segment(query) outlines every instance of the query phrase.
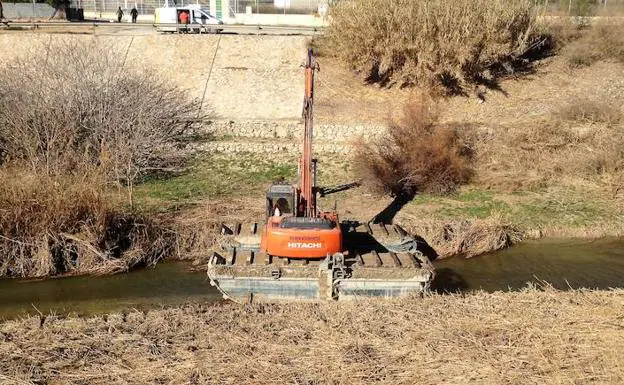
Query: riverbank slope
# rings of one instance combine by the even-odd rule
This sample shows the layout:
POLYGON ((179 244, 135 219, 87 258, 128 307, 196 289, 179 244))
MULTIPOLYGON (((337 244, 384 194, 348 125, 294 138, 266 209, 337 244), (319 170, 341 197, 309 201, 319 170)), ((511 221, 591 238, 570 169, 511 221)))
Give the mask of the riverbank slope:
MULTIPOLYGON (((622 165, 624 111, 618 101, 624 99, 624 63, 605 59, 583 67, 571 67, 565 55, 556 55, 537 62, 529 70, 501 78, 496 87, 479 90, 479 94, 449 98, 441 103, 440 121, 458 126, 469 140, 474 154, 474 178, 449 196, 421 194, 403 207, 394 220, 423 237, 441 258, 453 255, 471 256, 508 246, 524 238, 621 236, 624 232, 624 177, 622 165)), ((174 36, 153 34, 148 36, 85 36, 54 34, 0 34, 0 64, 10 66, 16 59, 64 42, 69 45, 79 42, 110 47, 121 59, 120 72, 136 67, 181 88, 188 97, 199 101, 198 115, 204 118, 186 163, 167 172, 144 176, 134 188, 135 207, 142 215, 164 217, 168 233, 179 235, 172 258, 196 258, 204 263, 219 222, 264 221, 263 198, 267 185, 279 177, 294 182, 302 124, 300 120, 303 77, 299 65, 305 54, 306 36, 174 36)), ((359 178, 353 167, 353 151, 359 140, 375 140, 399 113, 411 95, 410 90, 367 84, 334 58, 321 55, 315 95, 315 153, 319 160, 319 185, 326 186, 348 182, 359 178)), ((337 207, 341 218, 368 221, 389 205, 392 198, 375 196, 365 187, 321 198, 321 208, 337 207)), ((8 261, 14 276, 43 276, 60 272, 75 274, 91 272, 75 261, 62 269, 19 269, 14 261, 8 261)), ((5 180, 17 180, 9 171, 5 180)))

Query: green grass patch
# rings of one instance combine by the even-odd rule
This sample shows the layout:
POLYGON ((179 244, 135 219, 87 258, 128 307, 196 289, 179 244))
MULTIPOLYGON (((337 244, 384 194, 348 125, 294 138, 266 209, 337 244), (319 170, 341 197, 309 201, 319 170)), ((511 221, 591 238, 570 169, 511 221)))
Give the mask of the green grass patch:
POLYGON ((511 208, 508 203, 499 199, 491 192, 484 190, 461 190, 456 194, 445 196, 439 196, 424 194, 416 196, 412 203, 414 205, 424 205, 430 207, 433 214, 439 216, 446 218, 486 218, 495 213, 511 213, 511 208))
POLYGON ((139 207, 160 211, 187 205, 201 199, 229 196, 243 196, 253 194, 262 194, 269 183, 280 178, 287 180, 293 180, 296 176, 296 163, 277 163, 253 154, 228 157, 216 157, 193 162, 184 173, 174 176, 148 179, 135 188, 135 198, 139 207))
POLYGON ((515 224, 527 228, 547 227, 551 226, 572 227, 581 227, 607 223, 616 222, 622 214, 620 210, 614 210, 611 203, 602 199, 595 193, 572 187, 560 186, 556 188, 508 193, 499 193, 486 190, 468 188, 449 196, 418 195, 411 204, 411 210, 417 210, 426 215, 440 218, 457 219, 482 219, 495 215, 502 215, 515 224))

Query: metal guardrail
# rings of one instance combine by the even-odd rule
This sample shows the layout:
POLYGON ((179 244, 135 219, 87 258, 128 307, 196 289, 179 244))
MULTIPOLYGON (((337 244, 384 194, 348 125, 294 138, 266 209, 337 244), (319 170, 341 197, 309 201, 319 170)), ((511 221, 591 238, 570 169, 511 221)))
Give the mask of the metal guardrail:
POLYGON ((251 31, 264 32, 307 32, 320 33, 324 32, 325 27, 291 26, 250 25, 244 24, 212 24, 208 25, 196 24, 156 23, 123 23, 96 21, 73 22, 57 21, 47 21, 43 22, 29 21, 12 22, 7 20, 0 22, 0 26, 4 26, 9 28, 16 27, 30 27, 34 29, 47 28, 72 27, 88 27, 93 28, 104 27, 117 28, 121 27, 126 28, 144 28, 149 26, 155 29, 164 27, 185 29, 183 28, 207 28, 213 30, 217 30, 221 29, 234 32, 239 31, 243 31, 247 32, 251 31))

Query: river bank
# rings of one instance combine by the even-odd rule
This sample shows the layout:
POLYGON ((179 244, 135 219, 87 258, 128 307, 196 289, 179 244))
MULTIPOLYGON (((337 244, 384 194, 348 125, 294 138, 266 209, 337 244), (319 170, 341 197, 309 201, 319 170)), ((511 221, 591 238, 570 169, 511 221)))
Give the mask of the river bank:
MULTIPOLYGON (((40 314, 73 315, 85 317, 132 310, 151 310, 191 303, 215 303, 223 301, 221 293, 209 284, 204 267, 185 262, 168 260, 151 267, 133 270, 123 274, 96 276, 79 276, 32 280, 6 279, 0 281, 0 321, 40 314)), ((482 290, 491 293, 499 291, 520 291, 531 285, 539 285, 546 281, 553 288, 558 290, 579 289, 605 290, 624 287, 624 239, 613 238, 598 240, 543 239, 538 241, 527 240, 516 246, 478 257, 467 259, 459 257, 435 260, 436 277, 432 284, 432 291, 439 294, 452 293, 469 293, 482 290)))
MULTIPOLYGON (((207 262, 220 222, 263 222, 266 186, 278 179, 296 182, 297 158, 300 148, 302 75, 299 65, 306 43, 305 37, 189 37, 162 35, 138 38, 110 36, 100 42, 117 58, 126 57, 118 68, 128 71, 138 64, 149 70, 168 69, 192 59, 183 75, 164 76, 188 95, 202 97, 197 113, 204 115, 188 147, 165 167, 158 161, 130 185, 115 172, 107 171, 100 184, 90 168, 78 179, 71 167, 58 175, 41 175, 40 167, 28 171, 28 161, 13 169, 2 164, 0 174, 0 277, 40 277, 123 272, 165 260, 190 259, 199 264, 207 262), (210 72, 203 70, 206 62, 213 62, 210 72), (189 51, 202 54, 186 58, 189 51), (231 68, 233 57, 239 64, 231 68)), ((398 212, 394 221, 425 240, 437 258, 470 257, 505 248, 528 239, 563 237, 593 239, 624 234, 624 176, 622 172, 624 112, 619 102, 624 94, 624 64, 605 59, 585 66, 571 66, 565 52, 537 62, 532 75, 501 77, 498 88, 485 90, 481 97, 450 97, 441 103, 440 120, 458 127, 474 156, 474 177, 449 195, 419 194, 398 212)), ((315 99, 315 155, 319 160, 319 185, 330 186, 360 179, 353 167, 353 153, 359 139, 371 139, 384 132, 414 90, 380 87, 365 83, 333 57, 321 56, 315 99)), ((340 218, 364 222, 375 217, 389 205, 393 198, 376 196, 365 186, 319 199, 322 209, 337 209, 340 218)), ((31 39, 27 34, 0 38, 9 55, 0 59, 5 66, 25 55, 12 47, 25 43, 34 52, 44 53, 59 40, 92 42, 91 37, 59 36, 31 39)), ((104 147, 97 156, 88 156, 86 163, 105 164, 109 154, 104 147)), ((81 154, 89 151, 62 151, 58 154, 81 154)))
POLYGON ((270 305, 191 305, 162 310, 124 312, 85 318, 48 316, 31 317, 0 323, 0 378, 5 384, 40 383, 212 383, 227 384, 256 383, 357 384, 374 382, 399 384, 480 383, 586 383, 611 384, 624 382, 624 367, 620 359, 624 352, 624 291, 566 291, 527 289, 520 292, 473 293, 464 295, 435 295, 391 301, 361 301, 345 303, 270 305))

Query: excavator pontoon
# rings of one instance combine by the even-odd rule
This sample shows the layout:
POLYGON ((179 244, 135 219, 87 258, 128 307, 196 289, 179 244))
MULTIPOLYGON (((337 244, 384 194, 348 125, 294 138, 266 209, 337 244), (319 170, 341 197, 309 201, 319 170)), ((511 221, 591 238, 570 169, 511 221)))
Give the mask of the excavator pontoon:
POLYGON ((434 276, 434 269, 428 258, 419 251, 417 239, 398 225, 352 221, 340 221, 336 211, 322 211, 317 206, 317 197, 359 186, 357 182, 328 188, 317 186, 317 163, 312 152, 314 75, 319 66, 314 62, 312 51, 308 49, 308 55, 305 67, 305 91, 303 107, 304 128, 302 152, 298 167, 298 184, 275 183, 269 187, 266 197, 266 221, 262 227, 259 223, 221 225, 220 245, 210 258, 207 271, 212 285, 217 287, 227 299, 271 302, 283 300, 341 300, 372 296, 393 297, 426 292, 434 276))

